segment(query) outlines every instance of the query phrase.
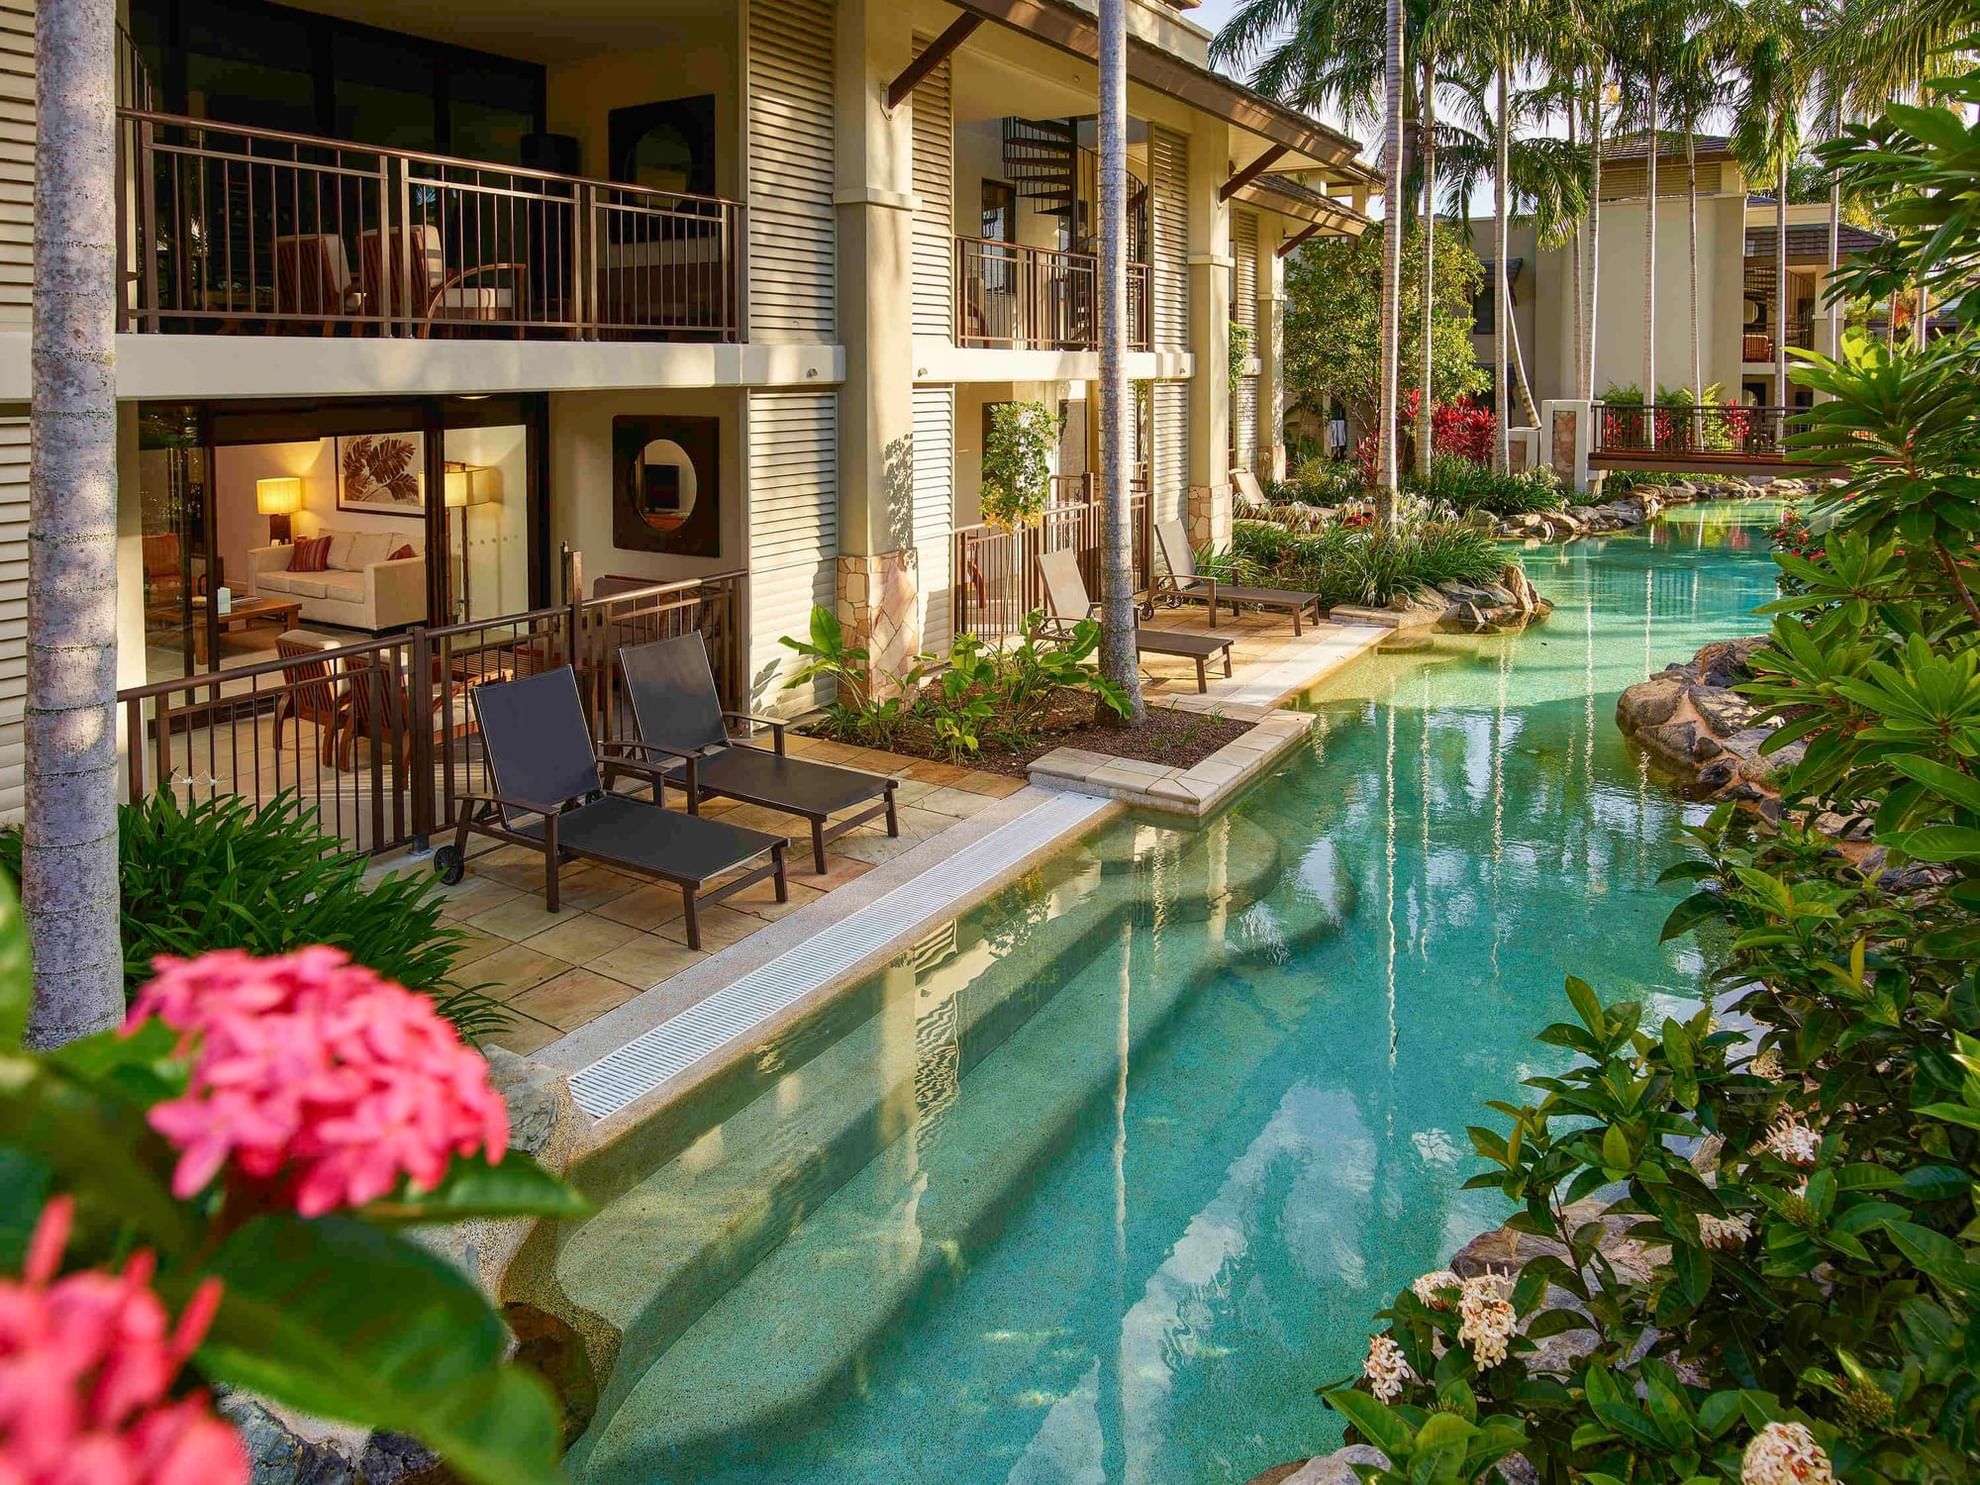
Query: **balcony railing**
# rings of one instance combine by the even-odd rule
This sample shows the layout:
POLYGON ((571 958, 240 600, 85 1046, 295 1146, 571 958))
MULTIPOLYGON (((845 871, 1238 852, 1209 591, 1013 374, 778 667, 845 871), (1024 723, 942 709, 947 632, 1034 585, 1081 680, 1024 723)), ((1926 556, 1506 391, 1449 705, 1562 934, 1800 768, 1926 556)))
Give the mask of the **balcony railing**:
MULTIPOLYGON (((1775 340, 1769 330, 1746 331, 1742 337, 1742 360, 1749 363, 1770 362, 1776 358, 1775 340)), ((1786 344, 1791 348, 1814 349, 1812 320, 1805 318, 1787 321, 1786 344)))
MULTIPOLYGON (((1094 255, 970 238, 957 239, 956 344, 972 348, 1090 350, 1098 347, 1098 258, 1094 255)), ((1130 350, 1149 348, 1147 264, 1131 264, 1128 271, 1128 338, 1130 350)))
POLYGON ((1649 406, 1633 404, 1598 404, 1593 454, 1703 462, 1777 461, 1785 458, 1787 436, 1797 428, 1796 410, 1777 407, 1679 404, 1649 406))
POLYGON ((741 329, 742 208, 733 201, 125 109, 119 111, 124 300, 119 325, 130 331, 192 333, 306 333, 425 337, 435 334, 574 339, 738 340, 741 329))
MULTIPOLYGON (((953 587, 951 612, 956 633, 972 633, 989 641, 1021 633, 1026 614, 1046 606, 1040 556, 1067 549, 1076 552, 1089 595, 1100 595, 1100 551, 1104 514, 1102 503, 1090 498, 1049 506, 1037 523, 1010 529, 984 524, 956 529, 952 534, 953 587)), ((1152 541, 1151 509, 1145 477, 1130 479, 1131 558, 1136 592, 1145 592, 1150 584, 1152 541)), ((1078 483, 1058 487, 1067 493, 1090 496, 1093 486, 1088 477, 1078 477, 1078 483)))

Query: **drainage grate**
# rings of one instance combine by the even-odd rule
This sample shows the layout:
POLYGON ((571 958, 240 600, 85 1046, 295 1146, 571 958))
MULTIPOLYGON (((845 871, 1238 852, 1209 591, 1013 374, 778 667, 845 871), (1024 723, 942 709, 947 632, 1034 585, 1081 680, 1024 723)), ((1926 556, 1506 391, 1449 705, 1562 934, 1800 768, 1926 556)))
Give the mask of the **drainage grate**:
POLYGON ((867 956, 877 944, 888 942, 966 897, 1035 851, 1042 843, 1099 812, 1110 800, 1081 794, 1055 793, 1022 815, 990 832, 975 844, 895 888, 862 909, 823 928, 812 937, 572 1075, 570 1086, 576 1104, 595 1118, 609 1116, 711 1053, 762 1025, 767 1019, 867 956))

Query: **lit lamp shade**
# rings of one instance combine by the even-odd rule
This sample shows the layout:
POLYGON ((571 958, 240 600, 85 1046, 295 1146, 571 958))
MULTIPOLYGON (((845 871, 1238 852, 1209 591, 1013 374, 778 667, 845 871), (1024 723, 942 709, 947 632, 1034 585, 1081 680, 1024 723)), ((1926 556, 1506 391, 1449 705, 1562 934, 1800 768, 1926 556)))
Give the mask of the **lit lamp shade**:
POLYGON ((302 508, 303 481, 292 476, 259 479, 256 485, 257 512, 270 518, 270 539, 277 545, 285 543, 290 539, 290 518, 302 508))
POLYGON ((477 466, 451 463, 445 470, 443 495, 444 505, 448 508, 460 508, 488 503, 492 494, 487 469, 477 466))

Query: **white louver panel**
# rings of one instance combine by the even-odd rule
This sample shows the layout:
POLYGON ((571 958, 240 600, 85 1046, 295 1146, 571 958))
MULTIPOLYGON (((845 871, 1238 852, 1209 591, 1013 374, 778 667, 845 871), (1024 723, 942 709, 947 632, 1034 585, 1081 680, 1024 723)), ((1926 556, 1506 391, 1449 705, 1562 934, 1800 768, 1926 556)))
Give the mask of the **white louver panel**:
POLYGON ((1234 446, 1233 468, 1254 471, 1257 465, 1258 443, 1258 376, 1243 376, 1239 381, 1232 403, 1234 446))
POLYGON ((1153 383, 1151 418, 1153 439, 1151 489, 1154 519, 1159 521, 1186 514, 1189 464, 1188 431, 1188 383, 1173 381, 1153 383))
POLYGON ((29 426, 25 418, 0 419, 0 821, 16 821, 24 808, 24 731, 28 504, 29 426))
POLYGON ((918 558, 917 582, 922 613, 922 648, 937 654, 945 653, 953 636, 952 551, 954 519, 954 390, 947 386, 916 386, 913 403, 913 536, 918 558))
POLYGON ((748 238, 749 332, 751 340, 831 342, 836 332, 834 181, 834 29, 832 0, 748 0, 748 238))
POLYGON ((23 326, 29 322, 32 296, 32 208, 34 181, 35 103, 35 9, 33 0, 0 0, 0 325, 23 326))
POLYGON ((1152 258, 1152 345, 1159 350, 1188 349, 1188 162, 1186 138, 1162 129, 1150 128, 1153 240, 1152 258))
MULTIPOLYGON (((951 99, 951 63, 945 59, 912 93, 912 184, 917 203, 913 215, 913 284, 912 325, 914 335, 949 340, 953 334, 955 261, 953 131, 951 99)), ((917 54, 930 44, 927 38, 916 37, 917 54)))
POLYGON ((782 688, 796 657, 778 641, 784 635, 805 636, 814 604, 833 607, 836 602, 838 455, 836 393, 750 393, 746 430, 749 470, 748 529, 749 685, 752 709, 785 713, 802 711, 829 699, 829 694, 812 685, 786 691, 782 688))
POLYGON ((1255 332, 1258 324, 1257 298, 1258 242, 1259 237, 1258 220, 1255 214, 1240 211, 1234 213, 1232 220, 1233 285, 1231 315, 1232 320, 1254 331, 1253 354, 1257 353, 1255 332))

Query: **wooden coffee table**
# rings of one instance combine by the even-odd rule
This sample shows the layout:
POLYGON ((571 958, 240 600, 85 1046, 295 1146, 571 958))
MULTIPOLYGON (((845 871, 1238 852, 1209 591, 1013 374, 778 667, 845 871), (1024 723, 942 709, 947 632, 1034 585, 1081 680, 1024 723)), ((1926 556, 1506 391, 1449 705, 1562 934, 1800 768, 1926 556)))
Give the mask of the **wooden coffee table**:
MULTIPOLYGON (((268 624, 285 631, 297 628, 301 605, 299 600, 258 597, 234 600, 228 613, 214 616, 218 631, 223 634, 258 624, 268 624)), ((207 661, 207 623, 203 604, 195 607, 192 626, 197 660, 203 664, 207 661)))

